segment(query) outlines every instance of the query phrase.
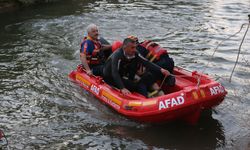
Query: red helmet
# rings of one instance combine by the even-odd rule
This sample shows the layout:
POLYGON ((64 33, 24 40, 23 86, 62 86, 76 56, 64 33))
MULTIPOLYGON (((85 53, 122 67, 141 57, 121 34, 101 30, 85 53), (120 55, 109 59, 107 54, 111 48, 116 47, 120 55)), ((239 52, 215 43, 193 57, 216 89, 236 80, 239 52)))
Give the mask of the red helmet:
POLYGON ((112 52, 116 51, 117 49, 121 48, 123 43, 120 41, 114 41, 112 45, 112 52))

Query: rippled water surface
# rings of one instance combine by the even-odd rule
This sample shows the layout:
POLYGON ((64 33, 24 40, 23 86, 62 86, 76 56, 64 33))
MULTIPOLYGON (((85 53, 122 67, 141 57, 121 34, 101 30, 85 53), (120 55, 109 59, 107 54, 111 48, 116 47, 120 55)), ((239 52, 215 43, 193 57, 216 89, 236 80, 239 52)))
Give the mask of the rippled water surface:
POLYGON ((6 14, 0 14, 0 121, 0 128, 4 130, 9 142, 10 149, 138 149, 250 149, 250 44, 250 33, 248 33, 241 50, 241 54, 231 83, 228 82, 246 26, 242 30, 238 35, 227 41, 220 47, 212 60, 210 57, 218 43, 240 29, 241 24, 249 22, 247 16, 250 12, 250 0, 210 0, 184 1, 176 0, 172 1, 158 0, 104 0, 94 1, 88 0, 84 1, 70 0, 48 5, 31 7, 6 14), (95 98, 76 85, 70 82, 67 76, 79 63, 79 46, 86 27, 89 23, 96 23, 100 28, 101 36, 111 42, 117 39, 122 40, 129 34, 137 35, 141 41, 145 39, 152 39, 169 49, 170 54, 175 60, 176 64, 190 70, 204 71, 215 78, 220 77, 219 81, 227 88, 228 94, 223 103, 210 112, 204 112, 197 125, 193 126, 177 123, 158 125, 140 124, 127 119, 102 104, 95 98))

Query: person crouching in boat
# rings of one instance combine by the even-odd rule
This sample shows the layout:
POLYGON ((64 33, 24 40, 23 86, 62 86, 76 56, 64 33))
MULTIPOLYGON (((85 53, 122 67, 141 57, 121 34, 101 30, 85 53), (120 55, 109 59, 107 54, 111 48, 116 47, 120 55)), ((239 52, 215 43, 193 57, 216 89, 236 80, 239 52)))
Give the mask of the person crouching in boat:
POLYGON ((98 31, 98 27, 94 24, 91 24, 87 26, 87 38, 86 36, 81 44, 80 54, 80 58, 81 62, 87 73, 87 74, 91 75, 93 74, 98 76, 102 76, 103 65, 105 61, 104 59, 105 59, 103 54, 102 51, 109 50, 111 50, 111 46, 109 45, 102 45, 98 39, 98 35, 99 35, 98 31))
MULTIPOLYGON (((169 56, 167 50, 161 47, 156 43, 152 41, 148 40, 146 40, 143 42, 139 43, 138 38, 135 36, 129 36, 129 38, 133 39, 136 41, 137 45, 136 49, 142 56, 146 58, 151 62, 167 70, 172 74, 173 72, 174 66, 174 62, 172 58, 170 57, 169 56)), ((175 84, 175 77, 171 75, 166 78, 166 84, 170 86, 174 86, 175 84)), ((162 74, 158 74, 154 72, 152 72, 155 81, 158 80, 163 80, 164 76, 162 74)), ((154 86, 156 86, 155 84, 154 86)))
POLYGON ((140 80, 139 82, 134 82, 134 78, 137 71, 137 66, 142 63, 145 67, 153 72, 155 72, 168 76, 170 73, 166 70, 150 62, 140 55, 136 50, 136 43, 133 39, 129 38, 126 38, 123 42, 123 43, 122 47, 115 51, 107 60, 104 66, 103 73, 104 80, 109 84, 110 84, 116 87, 121 90, 122 94, 124 94, 125 95, 135 91, 147 97, 147 89, 149 85, 153 83, 150 82, 152 76, 148 74, 143 75, 140 80))

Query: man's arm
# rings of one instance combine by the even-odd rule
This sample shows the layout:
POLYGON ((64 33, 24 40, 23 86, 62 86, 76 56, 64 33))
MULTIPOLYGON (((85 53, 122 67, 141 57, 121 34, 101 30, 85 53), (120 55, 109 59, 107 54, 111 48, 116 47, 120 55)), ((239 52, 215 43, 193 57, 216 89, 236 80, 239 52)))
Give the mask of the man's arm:
POLYGON ((111 63, 112 69, 112 77, 117 87, 117 88, 121 89, 125 88, 124 84, 123 83, 120 75, 119 72, 118 68, 120 64, 119 64, 121 60, 120 61, 120 56, 118 54, 120 53, 114 53, 112 57, 111 56, 111 61, 112 65, 111 63))
POLYGON ((118 67, 119 69, 120 62, 121 60, 119 56, 119 53, 115 53, 115 55, 111 58, 112 72, 112 76, 115 83, 118 89, 120 89, 122 94, 124 95, 131 94, 131 92, 127 89, 125 87, 123 83, 120 75, 119 72, 118 67))
POLYGON ((103 51, 112 50, 112 45, 102 45, 101 49, 99 49, 103 51))
POLYGON ((87 51, 89 47, 88 42, 86 41, 82 44, 80 54, 80 58, 81 62, 87 73, 88 74, 92 74, 92 73, 88 64, 86 56, 87 51))
POLYGON ((140 60, 143 64, 147 68, 153 72, 161 73, 166 76, 170 75, 169 71, 167 71, 167 70, 162 68, 155 64, 149 61, 145 58, 139 54, 138 56, 140 60))
POLYGON ((89 66, 87 62, 86 55, 87 54, 82 53, 81 52, 80 57, 81 62, 87 73, 88 74, 92 74, 92 73, 89 66))

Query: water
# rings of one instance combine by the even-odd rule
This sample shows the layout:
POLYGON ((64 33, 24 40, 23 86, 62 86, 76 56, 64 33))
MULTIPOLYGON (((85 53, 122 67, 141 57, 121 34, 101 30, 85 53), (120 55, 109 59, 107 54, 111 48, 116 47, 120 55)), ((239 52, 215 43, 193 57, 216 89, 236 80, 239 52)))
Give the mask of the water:
POLYGON ((9 142, 10 149, 250 149, 250 143, 250 77, 250 50, 250 33, 247 34, 237 66, 231 83, 228 82, 237 54, 240 41, 246 28, 239 34, 226 42, 221 46, 213 59, 209 57, 219 42, 239 30, 241 24, 247 23, 250 5, 250 0, 232 0, 228 1, 212 0, 186 1, 144 0, 115 0, 84 1, 70 0, 49 5, 37 6, 6 14, 0 14, 0 108, 0 128, 4 130, 9 142), (99 102, 96 98, 68 80, 67 74, 79 64, 79 46, 86 27, 89 23, 94 23, 100 26, 101 35, 111 42, 115 40, 121 40, 131 34, 138 36, 140 40, 147 39, 152 39, 169 49, 170 54, 175 60, 176 64, 190 70, 197 70, 202 71, 206 68, 205 73, 215 77, 222 77, 218 80, 227 88, 228 94, 223 103, 211 111, 203 113, 197 125, 193 126, 177 123, 173 123, 162 125, 139 124, 125 118, 99 102))

